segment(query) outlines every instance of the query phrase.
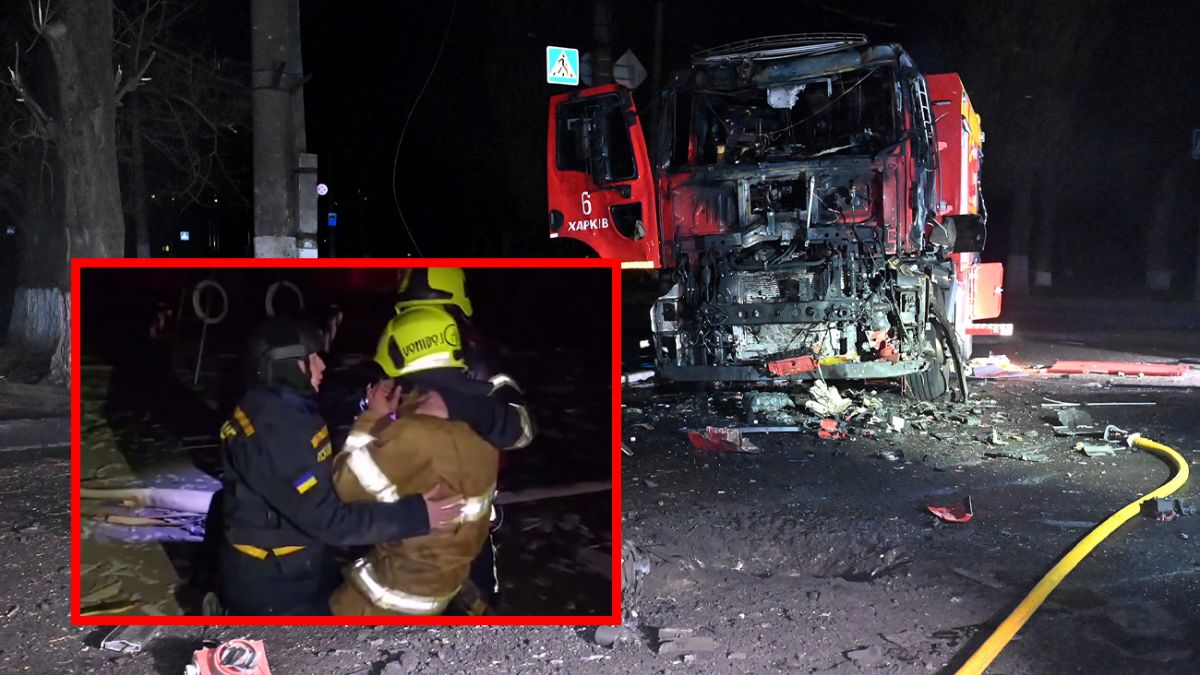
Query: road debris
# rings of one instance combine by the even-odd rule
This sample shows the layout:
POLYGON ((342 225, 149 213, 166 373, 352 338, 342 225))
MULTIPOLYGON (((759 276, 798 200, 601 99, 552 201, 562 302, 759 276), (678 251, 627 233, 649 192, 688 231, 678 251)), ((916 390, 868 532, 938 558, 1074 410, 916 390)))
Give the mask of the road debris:
POLYGON ((1078 407, 1059 408, 1057 415, 1061 425, 1052 427, 1056 435, 1062 436, 1101 435, 1103 431, 1097 428, 1090 414, 1078 407))
POLYGON ((820 421, 818 437, 829 440, 841 440, 847 438, 846 422, 830 417, 826 417, 820 421))
POLYGON ((162 626, 138 625, 118 626, 101 641, 101 649, 130 655, 134 655, 144 650, 146 646, 155 638, 162 626))
POLYGON ((1151 401, 1129 402, 1075 402, 1061 401, 1047 397, 1042 397, 1046 403, 1041 404, 1041 408, 1057 408, 1078 407, 1082 406, 1089 407, 1107 407, 1144 406, 1154 406, 1158 403, 1151 401))
POLYGON ((624 454, 628 456, 633 456, 633 452, 631 448, 626 444, 622 441, 621 447, 624 454))
POLYGON ((781 392, 747 392, 743 399, 746 410, 748 414, 779 411, 785 408, 794 408, 795 404, 788 394, 781 392))
POLYGON ((1001 434, 998 429, 992 427, 990 441, 992 445, 1000 446, 1007 445, 1008 441, 1002 438, 1001 434))
POLYGON ((1028 374, 1026 369, 1011 363, 1006 355, 991 355, 993 356, 974 358, 968 362, 967 367, 970 377, 980 379, 992 379, 1022 376, 1028 374))
POLYGON ((792 433, 805 431, 807 428, 800 426, 788 425, 786 426, 751 426, 733 427, 744 434, 759 433, 792 433))
POLYGON ((824 380, 817 380, 809 390, 810 400, 805 402, 805 408, 821 416, 837 416, 843 413, 851 406, 852 402, 841 395, 835 387, 827 385, 824 380))
POLYGON ((869 666, 881 664, 884 659, 884 654, 882 648, 877 645, 867 647, 862 647, 846 651, 844 654, 847 658, 860 666, 869 666))
POLYGON ((973 517, 973 503, 971 497, 967 496, 961 505, 951 507, 931 506, 927 506, 928 510, 939 519, 949 522, 962 523, 970 521, 973 517))
POLYGON ((1074 444, 1074 449, 1080 452, 1090 458, 1108 456, 1115 456, 1116 452, 1116 447, 1106 444, 1094 444, 1086 443, 1081 441, 1074 444))
POLYGON ((192 663, 186 667, 185 675, 270 675, 270 670, 265 651, 264 643, 260 640, 234 639, 212 647, 205 647, 194 652, 192 663))
POLYGON ((900 461, 904 459, 904 455, 902 451, 891 449, 887 449, 876 452, 871 456, 890 462, 900 461))
POLYGON ((693 446, 699 449, 708 451, 723 452, 760 453, 761 449, 744 437, 739 429, 735 428, 710 427, 702 434, 696 431, 688 430, 687 435, 693 446))
POLYGON ((649 574, 652 568, 649 556, 638 547, 626 539, 622 544, 621 572, 622 580, 622 604, 623 622, 627 625, 635 625, 638 614, 636 607, 638 602, 642 579, 649 574))
POLYGON ((1184 364, 1162 364, 1139 362, 1083 361, 1057 361, 1045 371, 1057 374, 1103 374, 1129 376, 1149 376, 1176 377, 1184 375, 1188 370, 1188 366, 1184 364))
POLYGON ((717 648, 715 640, 710 637, 693 637, 693 629, 673 628, 659 628, 657 636, 660 643, 656 651, 660 655, 693 654, 701 652, 714 652, 717 648))
POLYGON ((605 647, 612 647, 620 640, 628 639, 628 629, 624 626, 600 626, 596 628, 593 637, 594 641, 599 645, 605 647))
POLYGON ((1015 459, 1023 461, 1042 463, 1050 461, 1047 455, 1036 450, 1003 450, 984 454, 989 457, 997 457, 1015 459))
POLYGON ((1197 507, 1190 505, 1183 505, 1180 499, 1156 498, 1142 502, 1142 514, 1160 521, 1171 521, 1181 516, 1189 516, 1197 514, 1197 507))
POLYGON ((1003 590, 1006 586, 991 574, 973 571, 957 567, 950 567, 951 571, 965 578, 985 586, 998 590, 1003 590))

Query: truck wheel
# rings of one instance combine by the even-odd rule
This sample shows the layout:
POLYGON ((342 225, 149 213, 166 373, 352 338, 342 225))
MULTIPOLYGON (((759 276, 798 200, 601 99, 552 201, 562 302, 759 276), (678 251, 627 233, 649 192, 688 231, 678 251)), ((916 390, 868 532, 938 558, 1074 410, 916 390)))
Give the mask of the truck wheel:
POLYGON ((929 343, 928 365, 924 371, 902 377, 902 394, 920 401, 943 402, 954 400, 966 401, 968 396, 964 365, 958 340, 947 321, 939 310, 935 309, 930 313, 929 322, 926 329, 926 338, 929 343))

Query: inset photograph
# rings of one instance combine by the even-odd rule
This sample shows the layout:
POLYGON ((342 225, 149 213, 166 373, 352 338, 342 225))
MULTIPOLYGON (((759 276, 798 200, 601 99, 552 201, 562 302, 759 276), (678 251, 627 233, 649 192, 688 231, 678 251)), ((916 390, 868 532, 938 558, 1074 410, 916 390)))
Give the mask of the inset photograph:
POLYGON ((603 261, 457 261, 463 266, 421 266, 421 260, 361 261, 239 261, 215 268, 208 259, 169 268, 116 259, 77 263, 76 402, 76 621, 129 624, 132 617, 259 617, 282 616, 329 617, 321 622, 472 622, 610 623, 618 612, 612 544, 620 529, 612 487, 620 466, 616 444, 616 263, 603 261))

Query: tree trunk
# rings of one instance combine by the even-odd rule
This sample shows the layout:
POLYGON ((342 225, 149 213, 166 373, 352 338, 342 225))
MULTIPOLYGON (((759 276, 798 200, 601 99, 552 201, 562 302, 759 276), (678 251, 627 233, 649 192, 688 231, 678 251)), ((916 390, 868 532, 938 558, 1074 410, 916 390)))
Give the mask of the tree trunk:
POLYGON ((44 381, 54 384, 68 384, 70 377, 71 358, 70 339, 70 292, 65 293, 56 287, 42 288, 21 287, 16 290, 9 334, 10 343, 24 349, 50 355, 49 371, 44 381))
POLYGON ((55 145, 64 183, 63 219, 67 232, 68 256, 63 265, 72 257, 122 257, 124 252, 124 225, 121 207, 117 157, 115 116, 116 104, 112 55, 113 33, 111 0, 79 0, 58 5, 58 19, 47 26, 46 34, 57 73, 57 105, 55 145))
POLYGON ((61 319, 59 315, 62 303, 62 291, 56 287, 41 288, 19 287, 15 294, 9 333, 9 341, 23 348, 50 353, 58 343, 61 319))
POLYGON ((51 384, 69 386, 72 363, 70 310, 71 296, 70 291, 59 294, 54 318, 57 324, 58 339, 51 357, 50 369, 45 381, 51 384))

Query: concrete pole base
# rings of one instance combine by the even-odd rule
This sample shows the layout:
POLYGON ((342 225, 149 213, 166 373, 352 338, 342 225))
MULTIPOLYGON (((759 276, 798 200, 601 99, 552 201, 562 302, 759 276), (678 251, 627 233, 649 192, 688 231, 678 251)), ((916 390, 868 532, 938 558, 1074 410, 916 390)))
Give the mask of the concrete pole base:
POLYGON ((285 236, 255 236, 254 241, 254 258, 294 258, 298 257, 297 245, 295 237, 285 236))

